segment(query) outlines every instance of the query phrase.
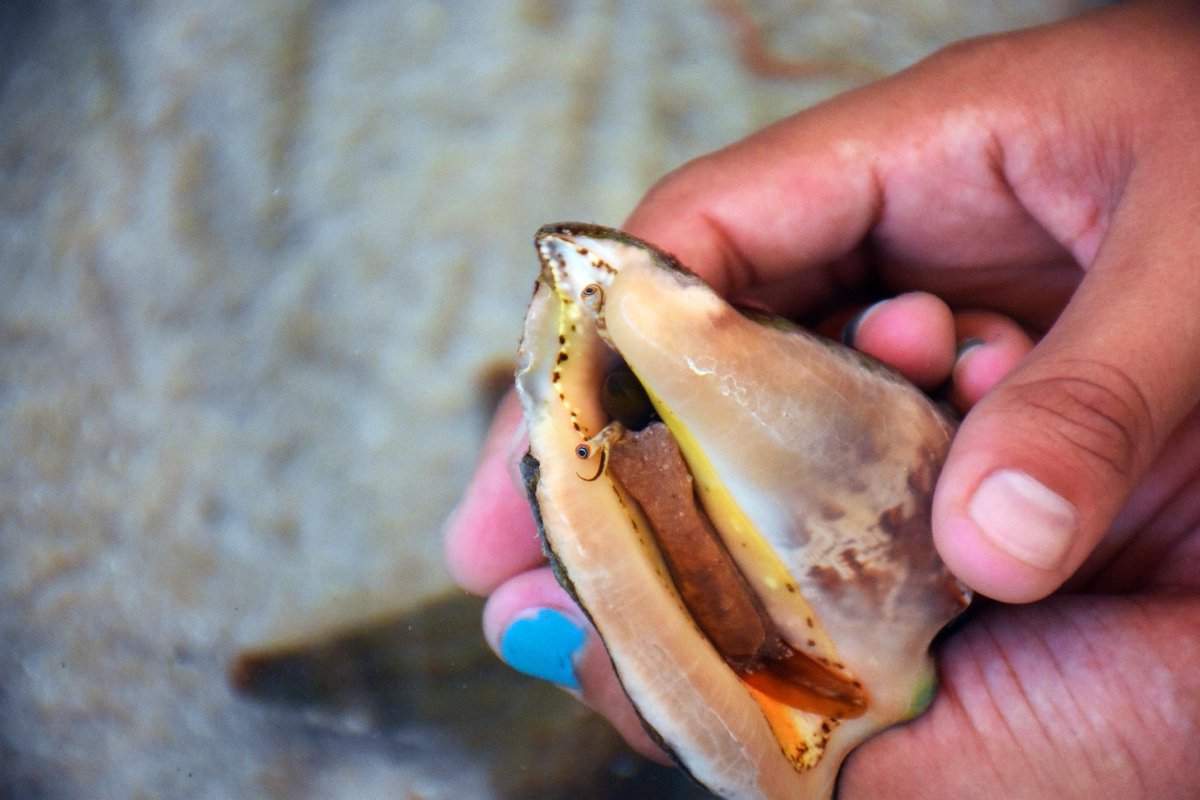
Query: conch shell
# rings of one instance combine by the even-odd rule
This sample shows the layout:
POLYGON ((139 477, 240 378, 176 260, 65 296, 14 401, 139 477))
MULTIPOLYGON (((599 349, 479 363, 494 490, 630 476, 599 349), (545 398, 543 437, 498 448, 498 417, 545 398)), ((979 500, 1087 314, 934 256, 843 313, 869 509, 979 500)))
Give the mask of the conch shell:
POLYGON ((713 792, 728 798, 825 798, 831 794, 839 766, 850 749, 879 729, 917 715, 932 700, 935 678, 929 647, 935 634, 964 608, 970 598, 937 557, 930 537, 930 499, 954 426, 924 395, 886 367, 856 352, 781 322, 742 315, 666 254, 620 231, 587 224, 565 223, 543 227, 535 236, 541 267, 518 356, 517 384, 529 430, 530 450, 522 466, 548 554, 560 580, 591 619, 607 647, 620 680, 650 732, 679 763, 713 792))

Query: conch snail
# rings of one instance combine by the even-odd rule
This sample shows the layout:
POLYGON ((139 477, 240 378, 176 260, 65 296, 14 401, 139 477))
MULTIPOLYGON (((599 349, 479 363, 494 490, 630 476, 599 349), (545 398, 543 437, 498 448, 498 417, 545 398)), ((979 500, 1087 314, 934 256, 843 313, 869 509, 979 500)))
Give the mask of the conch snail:
POLYGON ((565 223, 543 227, 535 236, 541 267, 518 356, 517 384, 529 430, 530 449, 522 468, 552 565, 602 636, 623 686, 653 737, 704 786, 727 798, 829 798, 844 755, 873 732, 920 713, 933 696, 934 670, 928 647, 937 632, 967 606, 968 594, 936 557, 929 531, 931 493, 954 427, 924 395, 881 364, 784 323, 744 316, 669 256, 622 232, 594 225, 565 223))

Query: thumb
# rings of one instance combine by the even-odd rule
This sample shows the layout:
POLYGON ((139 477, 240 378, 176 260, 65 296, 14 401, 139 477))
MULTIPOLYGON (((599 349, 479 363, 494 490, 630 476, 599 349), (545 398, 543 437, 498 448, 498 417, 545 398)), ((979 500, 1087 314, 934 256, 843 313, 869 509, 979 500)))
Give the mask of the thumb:
POLYGON ((1186 263, 1200 248, 1194 234, 1159 230, 1156 224, 1115 219, 1089 271, 1056 324, 1025 360, 969 412, 953 444, 934 498, 933 527, 938 549, 952 572, 980 593, 1005 602, 1029 602, 1048 595, 1070 577, 1100 541, 1165 440, 1195 402, 1200 388, 1200 329, 1194 307, 1200 296, 1200 272, 1186 263), (1127 236, 1118 222, 1137 229, 1137 236, 1127 236))

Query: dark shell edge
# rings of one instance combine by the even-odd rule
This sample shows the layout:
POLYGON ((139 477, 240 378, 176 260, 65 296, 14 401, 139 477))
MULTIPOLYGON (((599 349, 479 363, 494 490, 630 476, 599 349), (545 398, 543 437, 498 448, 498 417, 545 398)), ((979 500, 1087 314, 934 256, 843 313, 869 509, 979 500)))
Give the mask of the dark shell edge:
POLYGON ((536 494, 540 476, 540 461, 527 449, 518 465, 529 504, 533 514, 542 551, 547 558, 557 581, 570 596, 575 603, 587 614, 587 610, 583 606, 565 567, 555 553, 546 534, 541 510, 536 494))
POLYGON ((666 267, 672 271, 693 280, 704 282, 701 278, 680 262, 676 257, 650 242, 638 238, 619 229, 594 223, 569 221, 546 224, 540 227, 535 234, 535 242, 545 235, 556 234, 589 236, 594 238, 609 239, 628 245, 647 249, 656 254, 666 267))
MULTIPOLYGON (((535 521, 541 546, 557 581, 588 618, 599 635, 599 631, 591 614, 580 600, 565 566, 553 550, 545 531, 540 505, 535 495, 540 477, 540 462, 528 449, 519 462, 519 468, 526 493, 535 521)), ((698 785, 708 788, 692 774, 685 764, 651 724, 642 715, 640 709, 631 703, 644 729, 657 746, 664 751, 685 774, 698 785)), ((621 669, 610 660, 619 678, 621 669)))

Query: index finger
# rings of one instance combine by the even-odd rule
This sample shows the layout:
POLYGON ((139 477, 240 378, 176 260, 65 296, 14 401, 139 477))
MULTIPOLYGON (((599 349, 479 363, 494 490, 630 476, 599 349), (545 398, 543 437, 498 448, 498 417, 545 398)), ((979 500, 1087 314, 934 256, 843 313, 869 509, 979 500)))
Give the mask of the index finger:
POLYGON ((653 187, 624 224, 625 230, 670 252, 724 295, 735 299, 762 292, 768 287, 788 287, 788 295, 818 300, 833 293, 841 284, 859 279, 854 264, 842 264, 844 275, 811 268, 835 263, 853 252, 876 221, 880 194, 869 160, 846 138, 824 136, 836 109, 819 108, 787 119, 723 149, 690 162, 666 176, 653 187))
POLYGON ((1059 114, 1044 89, 1046 65, 1035 59, 1013 64, 1009 39, 1030 34, 1014 34, 1007 38, 976 41, 946 50, 894 76, 840 96, 781 121, 737 143, 684 165, 657 184, 627 220, 626 229, 675 255, 727 297, 766 299, 777 312, 804 311, 852 288, 931 291, 954 304, 973 305, 984 299, 1006 313, 1031 310, 1026 286, 1030 269, 1047 278, 1051 267, 1066 271, 1055 278, 1065 286, 1077 277, 1077 266, 1066 248, 1024 204, 1009 180, 1014 156, 1037 146, 1059 114))

